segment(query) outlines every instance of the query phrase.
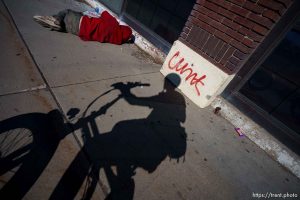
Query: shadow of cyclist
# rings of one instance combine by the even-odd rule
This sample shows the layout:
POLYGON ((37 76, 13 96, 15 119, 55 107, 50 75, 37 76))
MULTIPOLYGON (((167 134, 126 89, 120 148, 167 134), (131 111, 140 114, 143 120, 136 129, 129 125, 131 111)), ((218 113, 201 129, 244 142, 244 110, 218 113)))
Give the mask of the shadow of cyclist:
MULTIPOLYGON (((185 110, 185 101, 183 96, 166 80, 164 84, 164 90, 154 96, 148 97, 137 97, 130 90, 140 84, 132 83, 125 84, 120 82, 113 84, 113 87, 120 90, 121 94, 115 100, 102 107, 99 111, 92 113, 95 117, 105 113, 110 104, 110 106, 119 99, 123 98, 132 105, 138 105, 152 109, 151 113, 144 119, 125 120, 118 123, 114 126, 111 132, 105 133, 99 133, 97 128, 94 128, 93 137, 85 140, 84 146, 82 150, 86 152, 91 162, 90 168, 85 170, 74 176, 77 167, 81 160, 79 154, 75 158, 63 176, 52 194, 50 199, 73 199, 83 183, 85 178, 89 176, 84 199, 90 199, 94 191, 99 179, 99 170, 103 169, 107 178, 110 189, 110 192, 105 199, 133 199, 135 184, 133 178, 136 168, 141 168, 150 173, 154 172, 162 161, 168 157, 178 159, 184 155, 186 151, 186 135, 185 130, 181 123, 185 122, 186 117, 185 110), (114 173, 112 167, 117 168, 114 173)), ((180 77, 172 73, 168 78, 172 79, 176 87, 180 82, 180 77)), ((86 120, 82 117, 73 127, 82 127, 86 124, 86 120)), ((83 130, 87 134, 88 129, 83 130)))

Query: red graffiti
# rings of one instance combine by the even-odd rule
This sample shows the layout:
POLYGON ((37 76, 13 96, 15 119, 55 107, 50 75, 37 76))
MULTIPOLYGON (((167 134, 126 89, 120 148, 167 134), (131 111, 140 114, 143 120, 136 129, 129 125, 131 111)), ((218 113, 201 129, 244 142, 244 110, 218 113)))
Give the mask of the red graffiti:
POLYGON ((197 78, 198 74, 197 73, 193 71, 193 69, 189 67, 188 63, 183 63, 185 59, 184 58, 180 58, 178 62, 175 63, 177 64, 171 65, 174 63, 170 63, 175 59, 178 58, 180 53, 178 50, 169 61, 168 64, 169 69, 174 70, 177 72, 180 72, 178 73, 183 74, 187 72, 188 74, 185 79, 185 81, 187 81, 191 78, 190 83, 191 86, 194 85, 197 92, 198 96, 200 96, 199 83, 203 86, 204 86, 204 83, 202 82, 206 77, 206 75, 200 76, 202 77, 197 78))

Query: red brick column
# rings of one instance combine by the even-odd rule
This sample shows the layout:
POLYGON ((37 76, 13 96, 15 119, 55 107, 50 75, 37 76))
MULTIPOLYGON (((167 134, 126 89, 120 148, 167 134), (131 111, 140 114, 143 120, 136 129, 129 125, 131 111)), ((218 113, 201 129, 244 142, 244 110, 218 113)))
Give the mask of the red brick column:
POLYGON ((293 2, 292 0, 197 0, 191 13, 180 36, 179 40, 191 48, 205 58, 217 66, 225 72, 229 74, 234 74, 240 69, 252 53, 261 43, 270 31, 293 2))

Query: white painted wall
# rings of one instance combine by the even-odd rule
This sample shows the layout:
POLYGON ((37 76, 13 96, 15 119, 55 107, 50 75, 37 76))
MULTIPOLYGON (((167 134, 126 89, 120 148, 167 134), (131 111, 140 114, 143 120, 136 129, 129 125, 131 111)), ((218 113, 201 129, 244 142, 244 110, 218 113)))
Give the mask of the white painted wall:
POLYGON ((233 79, 234 75, 229 75, 224 72, 197 53, 181 42, 177 40, 174 43, 161 69, 161 73, 166 76, 171 73, 177 73, 181 78, 181 82, 178 88, 189 98, 197 105, 203 108, 209 105, 215 98, 215 97, 221 93, 232 79, 233 79))

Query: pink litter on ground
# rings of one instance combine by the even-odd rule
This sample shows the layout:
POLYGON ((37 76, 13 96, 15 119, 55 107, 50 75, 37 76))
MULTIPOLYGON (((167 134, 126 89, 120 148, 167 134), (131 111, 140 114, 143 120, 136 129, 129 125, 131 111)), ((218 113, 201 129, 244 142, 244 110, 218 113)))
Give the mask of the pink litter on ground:
POLYGON ((235 128, 235 130, 241 138, 242 137, 244 136, 244 135, 240 128, 235 128))

